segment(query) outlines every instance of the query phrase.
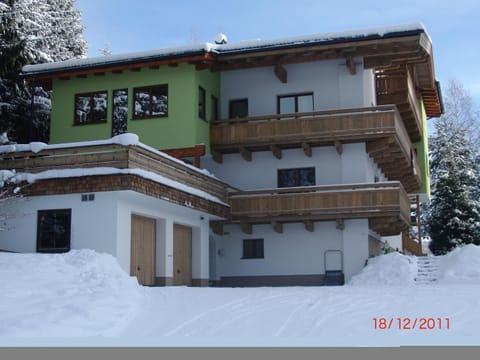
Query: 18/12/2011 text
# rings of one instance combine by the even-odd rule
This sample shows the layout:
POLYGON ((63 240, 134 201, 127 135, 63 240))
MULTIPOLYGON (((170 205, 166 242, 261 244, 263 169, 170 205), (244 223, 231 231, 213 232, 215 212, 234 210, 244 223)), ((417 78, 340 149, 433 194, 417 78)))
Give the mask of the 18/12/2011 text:
POLYGON ((402 330, 422 330, 426 331, 431 330, 449 330, 451 325, 450 318, 446 317, 436 317, 438 318, 431 317, 427 318, 427 317, 412 318, 408 317, 372 317, 373 322, 373 326, 375 330, 391 330, 395 329, 402 330))

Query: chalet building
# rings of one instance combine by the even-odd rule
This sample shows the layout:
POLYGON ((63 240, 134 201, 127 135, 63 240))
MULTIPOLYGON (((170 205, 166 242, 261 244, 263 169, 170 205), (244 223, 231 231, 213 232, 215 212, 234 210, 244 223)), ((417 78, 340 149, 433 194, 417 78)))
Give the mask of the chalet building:
POLYGON ((18 215, 8 230, 0 233, 1 247, 14 251, 53 251, 87 247, 116 255, 122 267, 147 285, 169 284, 236 286, 313 285, 341 284, 360 271, 369 257, 382 253, 387 243, 397 243, 398 249, 421 254, 420 243, 410 239, 411 207, 429 199, 427 119, 441 115, 442 105, 438 83, 435 78, 431 40, 421 24, 359 31, 241 42, 234 44, 206 44, 24 67, 25 78, 52 90, 51 145, 1 148, 1 167, 24 175, 32 183, 25 188, 28 198, 10 206, 18 215))

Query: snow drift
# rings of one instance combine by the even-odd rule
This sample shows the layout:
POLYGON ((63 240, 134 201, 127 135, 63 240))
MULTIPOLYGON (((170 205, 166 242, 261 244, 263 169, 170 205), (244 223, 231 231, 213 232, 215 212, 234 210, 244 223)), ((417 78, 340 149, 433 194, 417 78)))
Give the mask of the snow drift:
POLYGON ((112 336, 123 329, 136 315, 141 298, 140 287, 135 277, 130 277, 122 270, 113 256, 97 253, 91 250, 73 250, 65 254, 22 254, 0 253, 0 291, 2 299, 0 306, 0 336, 29 337, 59 337, 112 336))

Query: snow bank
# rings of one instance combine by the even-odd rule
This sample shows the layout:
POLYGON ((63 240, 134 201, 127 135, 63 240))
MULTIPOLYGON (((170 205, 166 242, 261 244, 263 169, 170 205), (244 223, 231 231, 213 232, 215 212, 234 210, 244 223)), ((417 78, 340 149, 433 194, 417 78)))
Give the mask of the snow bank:
POLYGON ((480 285, 480 246, 470 244, 463 247, 454 249, 453 251, 444 256, 440 257, 439 283, 464 284, 476 284, 480 285))
POLYGON ((119 266, 115 258, 107 254, 100 254, 90 250, 73 250, 65 254, 22 254, 0 253, 0 291, 2 298, 0 305, 0 337, 18 337, 113 336, 123 329, 137 314, 142 295, 136 278, 128 276, 119 266))
POLYGON ((396 252, 379 256, 369 259, 367 266, 358 274, 352 277, 348 285, 360 286, 371 285, 377 286, 382 285, 399 285, 403 286, 408 285, 413 285, 415 276, 417 271, 417 267, 415 259, 410 256, 403 255, 396 252))

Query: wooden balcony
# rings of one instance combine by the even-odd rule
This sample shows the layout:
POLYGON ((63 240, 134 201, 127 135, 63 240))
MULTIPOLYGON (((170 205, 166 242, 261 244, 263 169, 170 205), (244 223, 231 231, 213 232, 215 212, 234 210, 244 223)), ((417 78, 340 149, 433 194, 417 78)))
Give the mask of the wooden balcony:
POLYGON ((407 194, 399 182, 388 182, 384 183, 325 186, 286 188, 230 192, 231 218, 227 223, 237 223, 247 230, 253 224, 260 224, 271 223, 276 231, 281 232, 283 223, 296 222, 304 222, 306 229, 313 232, 313 222, 318 221, 337 221, 337 226, 342 227, 344 219, 368 219, 370 228, 383 236, 398 234, 409 227, 410 221, 410 202, 407 194))
POLYGON ((408 192, 413 192, 419 189, 421 185, 420 168, 417 160, 414 155, 412 144, 407 131, 395 106, 381 106, 356 109, 335 110, 329 111, 248 117, 249 118, 223 120, 214 123, 211 128, 211 146, 214 159, 221 162, 223 154, 229 153, 240 152, 246 160, 251 160, 253 151, 260 151, 271 150, 277 158, 282 158, 282 149, 297 148, 303 148, 306 156, 311 156, 311 147, 333 145, 337 146, 337 151, 342 152, 342 143, 367 142, 367 150, 389 180, 400 180, 408 192))
POLYGON ((397 107, 400 114, 411 139, 414 143, 422 139, 423 131, 422 119, 417 95, 412 77, 407 69, 378 72, 376 75, 377 99, 377 104, 382 105, 393 104, 397 107))
POLYGON ((195 168, 169 156, 142 146, 133 145, 107 144, 95 145, 93 141, 91 145, 83 145, 70 147, 50 146, 38 152, 23 151, 0 153, 0 168, 21 172, 36 173, 48 170, 53 170, 83 168, 97 168, 138 169, 145 170, 183 184, 203 191, 218 198, 223 202, 227 202, 227 185, 195 168))

